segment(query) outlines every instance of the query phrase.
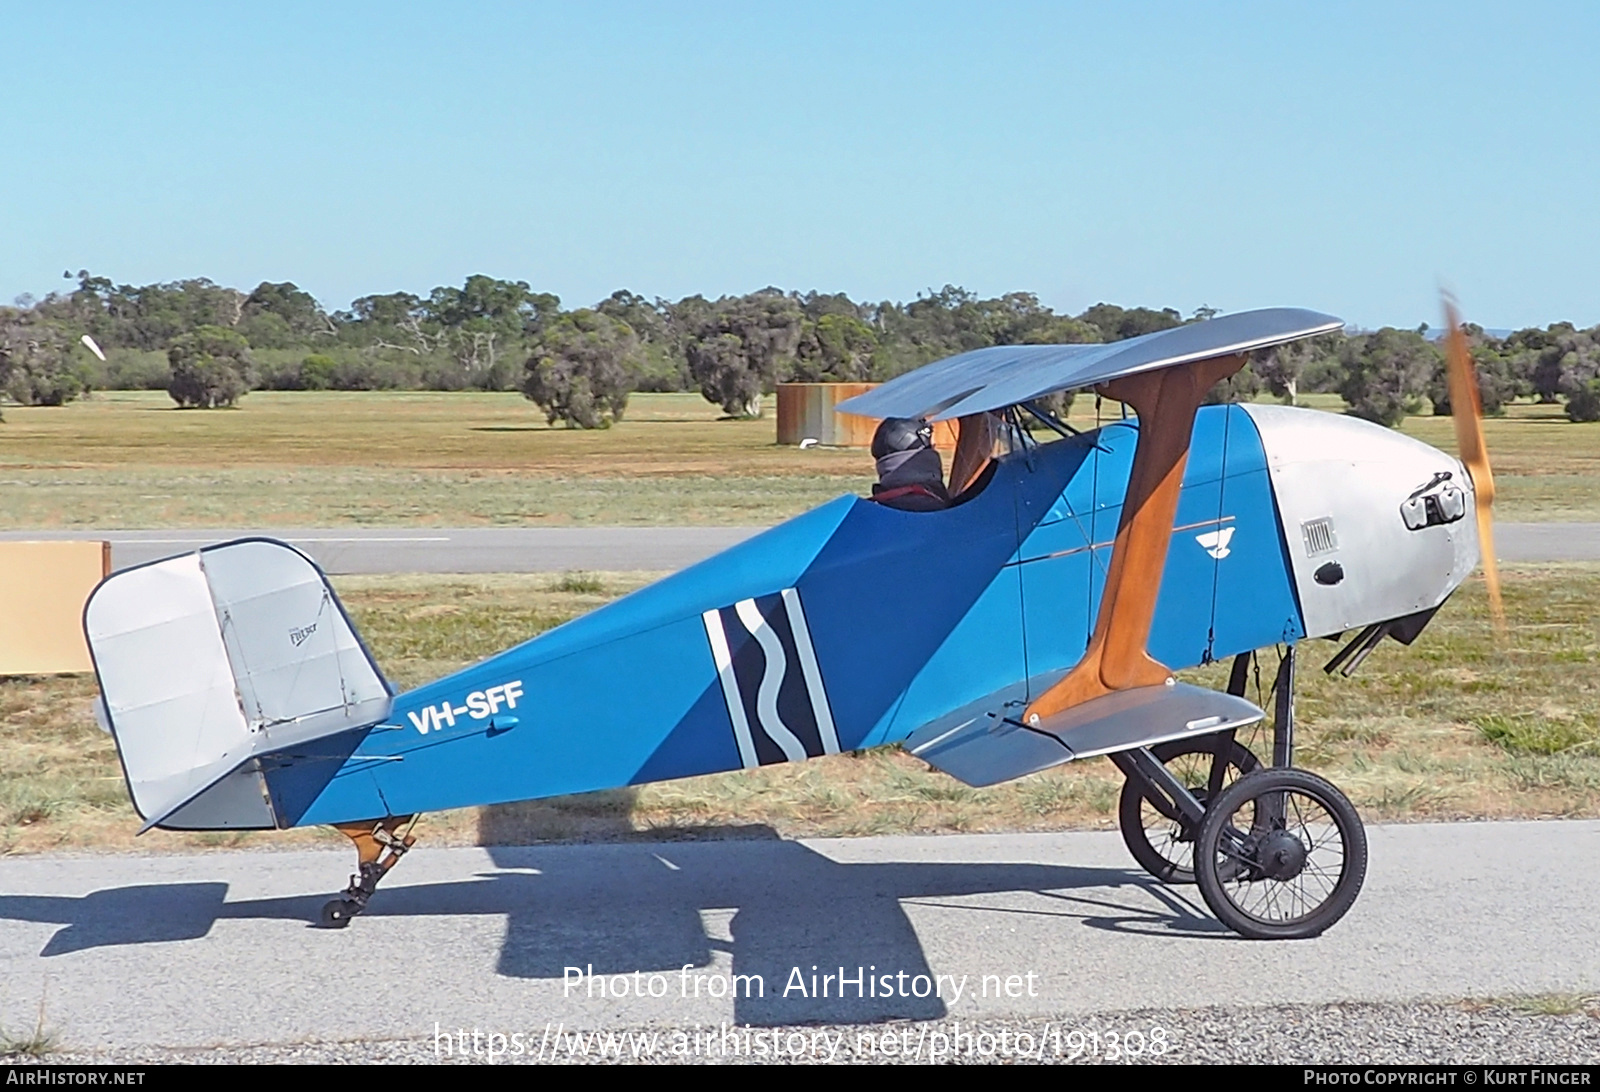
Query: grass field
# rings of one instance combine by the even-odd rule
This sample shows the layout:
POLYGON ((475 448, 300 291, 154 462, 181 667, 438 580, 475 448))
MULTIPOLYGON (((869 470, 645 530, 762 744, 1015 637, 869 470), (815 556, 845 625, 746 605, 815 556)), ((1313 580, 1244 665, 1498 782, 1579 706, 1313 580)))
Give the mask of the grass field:
POLYGON ((534 406, 515 393, 251 393, 236 410, 178 411, 162 392, 114 392, 90 401, 51 409, 7 407, 0 443, 0 524, 16 528, 377 525, 768 524, 808 510, 840 494, 869 488, 872 462, 863 453, 776 446, 773 420, 718 420, 719 410, 696 395, 636 395, 627 420, 612 429, 590 431, 547 426, 534 406))
MULTIPOLYGON (((1321 641, 1303 645, 1299 763, 1330 777, 1350 795, 1369 821, 1481 817, 1600 816, 1600 565, 1513 566, 1505 573, 1511 632, 1502 642, 1491 634, 1479 580, 1464 585, 1413 648, 1385 642, 1353 680, 1330 680, 1317 668, 1335 646, 1321 641)), ((785 836, 1104 827, 1113 825, 1120 777, 1104 759, 1073 764, 984 791, 969 789, 894 748, 567 799, 430 815, 420 829, 429 843, 516 843, 552 839, 716 837, 771 830, 785 836)), ((68 847, 132 847, 138 823, 129 805, 111 741, 93 725, 91 678, 0 679, 0 852, 13 853, 68 847)), ((402 687, 421 683, 595 607, 649 580, 650 573, 467 577, 343 577, 337 586, 384 669, 402 687)), ((339 839, 321 830, 274 834, 171 834, 157 831, 138 840, 141 850, 237 845, 290 845, 339 839)), ((1202 680, 1220 686, 1222 667, 1201 672, 1202 680)), ((1271 682, 1270 652, 1261 674, 1271 682)))
MULTIPOLYGON (((776 446, 772 416, 754 421, 718 420, 719 410, 696 395, 635 395, 626 421, 604 432, 547 427, 537 409, 517 394, 409 392, 254 392, 234 411, 179 411, 162 392, 113 392, 58 408, 7 406, 0 430, 0 527, 17 529, 366 525, 771 524, 846 492, 866 493, 873 478, 867 452, 776 446)), ((1500 492, 1497 514, 1507 520, 1600 520, 1600 424, 1572 425, 1555 406, 1518 405, 1486 425, 1500 492)), ((1412 417, 1403 430, 1449 451, 1455 443, 1447 419, 1412 417)), ((1079 398, 1072 422, 1090 428, 1095 422, 1093 398, 1079 398)), ((1337 410, 1336 396, 1310 396, 1310 405, 1337 410)))
MULTIPOLYGON (((252 393, 237 411, 179 412, 161 392, 112 393, 60 408, 7 407, 0 433, 0 525, 8 528, 540 524, 766 524, 791 516, 844 492, 865 492, 871 480, 866 452, 777 447, 773 420, 729 421, 696 395, 636 395, 626 422, 601 433, 547 427, 533 406, 513 393, 252 393)), ((1308 662, 1302 694, 1302 762, 1341 783, 1370 819, 1600 814, 1600 566, 1514 567, 1507 586, 1513 632, 1502 646, 1489 635, 1478 582, 1465 586, 1413 650, 1387 644, 1353 681, 1330 682, 1308 662)), ((760 827, 788 835, 1080 827, 1112 823, 1120 778, 1106 761, 1073 765, 990 790, 969 790, 894 749, 592 796, 429 817, 432 840, 516 842, 547 838, 718 835, 760 827)), ((136 827, 111 745, 90 718, 91 679, 0 679, 0 853, 68 846, 129 846, 136 827)), ((642 584, 644 573, 597 577, 345 577, 339 587, 392 679, 411 686, 498 650, 642 584)), ((1571 425, 1556 407, 1520 405, 1486 426, 1497 469, 1502 520, 1600 520, 1600 425, 1571 425)), ((266 842, 265 836, 154 834, 140 841, 142 849, 266 842)), ((1444 449, 1454 444, 1448 420, 1411 417, 1404 430, 1444 449)), ((1073 424, 1094 425, 1094 400, 1079 398, 1073 424)), ((327 838, 314 831, 271 837, 272 845, 327 838)), ((1311 396, 1318 408, 1338 409, 1336 397, 1311 396)))

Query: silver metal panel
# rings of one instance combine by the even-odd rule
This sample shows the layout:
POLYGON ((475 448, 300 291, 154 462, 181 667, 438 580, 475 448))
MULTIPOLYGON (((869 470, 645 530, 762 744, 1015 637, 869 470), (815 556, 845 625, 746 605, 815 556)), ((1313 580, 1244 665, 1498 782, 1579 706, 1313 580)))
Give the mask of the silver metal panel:
POLYGON ((1107 754, 1176 739, 1246 726, 1263 719, 1264 711, 1244 698, 1187 684, 1175 682, 1165 686, 1150 686, 1115 692, 1084 703, 1043 720, 1034 728, 1057 739, 1078 758, 1107 754))
POLYGON ((1242 698, 1182 683, 1145 687, 1105 695, 1026 727, 993 712, 975 715, 968 722, 936 734, 921 729, 904 741, 910 753, 974 787, 986 787, 1070 761, 1243 726, 1259 721, 1265 715, 1256 705, 1242 698))
POLYGON ((981 715, 967 724, 923 744, 910 746, 911 752, 931 765, 973 787, 986 787, 1071 761, 1073 753, 1051 736, 1026 729, 991 715, 981 715))
POLYGON ((1243 406, 1261 434, 1308 637, 1326 636, 1435 607, 1470 574, 1479 559, 1471 478, 1456 458, 1395 431, 1356 418, 1307 409, 1253 404, 1243 406), (1467 498, 1462 518, 1453 523, 1411 529, 1401 511, 1410 497, 1440 474, 1448 474, 1467 498))
POLYGON ((932 363, 839 404, 838 411, 872 417, 920 417, 946 419, 1017 404, 1059 391, 1095 385, 1116 378, 1186 362, 1265 348, 1342 328, 1341 319, 1305 309, 1273 308, 1233 314, 1108 344, 1000 346, 976 350, 932 363))
POLYGON ((273 829, 278 825, 268 799, 264 779, 251 762, 229 773, 218 782, 159 821, 163 828, 180 830, 273 829))

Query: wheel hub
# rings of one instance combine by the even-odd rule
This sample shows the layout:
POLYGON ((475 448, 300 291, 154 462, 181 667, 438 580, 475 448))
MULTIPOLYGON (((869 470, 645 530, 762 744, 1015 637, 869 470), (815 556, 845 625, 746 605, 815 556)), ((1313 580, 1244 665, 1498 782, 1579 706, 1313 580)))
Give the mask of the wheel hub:
POLYGON ((1307 854, 1305 846, 1298 837, 1288 831, 1276 830, 1264 835, 1257 844, 1256 857, 1256 867, 1264 878, 1281 881, 1291 880, 1298 876, 1304 868, 1307 854))

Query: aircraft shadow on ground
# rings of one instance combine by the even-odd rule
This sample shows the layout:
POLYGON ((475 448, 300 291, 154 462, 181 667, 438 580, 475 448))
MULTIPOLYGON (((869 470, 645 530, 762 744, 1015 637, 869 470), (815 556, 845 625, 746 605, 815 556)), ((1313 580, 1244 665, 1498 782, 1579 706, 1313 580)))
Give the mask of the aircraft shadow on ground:
MULTIPOLYGON (((508 921, 496 968, 506 976, 560 980, 570 966, 597 975, 666 974, 677 997, 686 965, 710 993, 714 977, 761 975, 763 995, 735 999, 735 1019, 754 1025, 935 1018, 947 1012, 939 996, 899 996, 917 977, 934 975, 904 907, 958 907, 971 916, 975 945, 991 919, 1041 914, 1059 919, 1063 931, 1074 924, 1116 931, 1213 938, 1232 937, 1191 897, 1132 870, 1015 863, 838 863, 796 842, 770 840, 490 848, 496 870, 460 880, 404 885, 404 864, 351 931, 383 927, 383 918, 502 914, 508 921), (813 965, 817 974, 905 975, 894 997, 856 997, 856 987, 824 997, 810 997, 813 965), (1036 895, 1023 906, 974 905, 950 900, 1011 892, 1036 895), (709 969, 719 951, 731 955, 730 972, 709 969), (796 967, 804 980, 807 997, 791 988, 796 967)), ((228 902, 226 882, 197 882, 112 887, 80 897, 0 896, 0 920, 61 923, 40 954, 49 958, 84 949, 200 939, 224 918, 314 921, 328 894, 228 902)), ((1008 974, 1029 970, 996 965, 994 972, 1008 974)))

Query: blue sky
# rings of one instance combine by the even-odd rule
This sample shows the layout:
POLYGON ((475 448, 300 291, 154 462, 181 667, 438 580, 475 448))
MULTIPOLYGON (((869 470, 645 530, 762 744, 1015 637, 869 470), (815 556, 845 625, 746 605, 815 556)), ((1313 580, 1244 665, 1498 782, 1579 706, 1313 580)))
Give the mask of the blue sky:
POLYGON ((987 295, 1021 288, 1068 312, 1099 301, 1183 308, 1309 305, 1362 325, 1438 323, 1438 285, 1454 288, 1468 317, 1490 328, 1600 319, 1600 4, 1490 4, 1447 4, 493 4, 47 5, 4 2, 5 50, 0 69, 0 299, 57 289, 79 267, 132 283, 202 275, 247 289, 262 280, 293 280, 335 308, 364 293, 426 289, 479 272, 526 280, 574 307, 624 287, 652 296, 739 293, 768 285, 897 300, 952 282, 987 295))

